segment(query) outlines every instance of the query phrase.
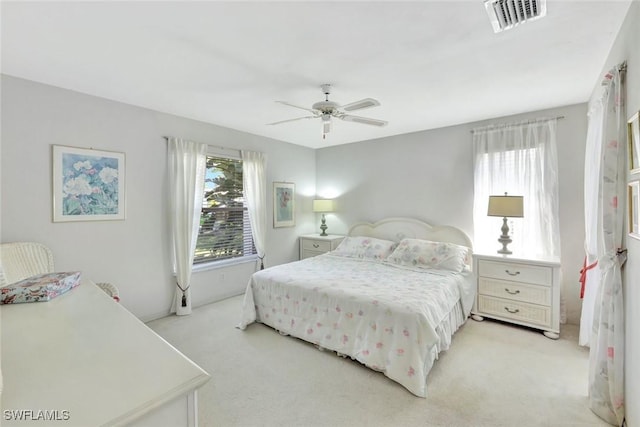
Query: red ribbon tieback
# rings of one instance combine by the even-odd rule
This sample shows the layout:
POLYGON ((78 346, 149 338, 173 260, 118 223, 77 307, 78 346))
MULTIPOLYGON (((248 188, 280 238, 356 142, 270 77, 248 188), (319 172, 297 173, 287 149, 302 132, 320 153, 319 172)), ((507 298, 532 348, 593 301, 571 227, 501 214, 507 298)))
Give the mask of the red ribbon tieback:
POLYGON ((585 290, 586 282, 586 277, 587 271, 593 268, 597 265, 598 261, 597 260, 593 263, 588 266, 586 264, 587 259, 585 255, 583 264, 583 268, 580 271, 580 277, 579 282, 581 283, 580 298, 583 299, 585 290))

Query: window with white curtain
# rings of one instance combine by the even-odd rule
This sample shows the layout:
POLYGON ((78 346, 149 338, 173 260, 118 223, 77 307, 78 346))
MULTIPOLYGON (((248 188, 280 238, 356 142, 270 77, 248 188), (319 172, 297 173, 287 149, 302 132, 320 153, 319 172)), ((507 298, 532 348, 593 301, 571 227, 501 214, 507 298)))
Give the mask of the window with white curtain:
MULTIPOLYGON (((504 220, 499 217, 487 217, 487 212, 489 196, 506 194, 514 196, 520 196, 524 195, 524 189, 520 182, 514 179, 519 173, 521 163, 529 159, 534 162, 537 155, 537 149, 522 149, 520 150, 510 150, 502 152, 487 153, 479 154, 477 161, 479 167, 491 183, 484 188, 492 190, 480 192, 481 196, 480 204, 486 204, 485 208, 480 210, 481 216, 480 221, 485 224, 475 233, 476 239, 482 242, 491 242, 493 247, 499 248, 500 244, 496 242, 504 220)), ((524 235, 522 218, 508 218, 509 234, 514 242, 508 246, 512 249, 522 253, 520 237, 524 235)), ((523 200, 525 208, 531 201, 523 200)))
POLYGON ((474 158, 474 245, 479 251, 492 253, 501 248, 497 240, 501 234, 502 218, 487 216, 488 201, 490 195, 502 195, 523 196, 524 218, 507 218, 512 241, 508 247, 516 254, 538 256, 560 256, 558 209, 558 180, 555 132, 556 132, 556 119, 506 125, 485 127, 473 130, 474 158))
POLYGON ((243 185, 243 167, 242 160, 218 155, 208 155, 206 162, 204 191, 199 230, 193 262, 194 265, 244 258, 255 259, 256 249, 254 245, 248 211, 245 203, 243 185))

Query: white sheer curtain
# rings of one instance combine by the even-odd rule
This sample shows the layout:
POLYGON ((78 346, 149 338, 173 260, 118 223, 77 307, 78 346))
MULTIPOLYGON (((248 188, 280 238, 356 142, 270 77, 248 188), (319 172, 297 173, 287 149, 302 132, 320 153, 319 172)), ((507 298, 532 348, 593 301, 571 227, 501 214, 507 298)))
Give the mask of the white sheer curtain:
POLYGON ((264 268, 264 264, 266 232, 266 218, 267 214, 266 195, 266 159, 264 154, 260 152, 244 151, 244 149, 241 153, 243 164, 243 188, 245 201, 247 205, 251 226, 253 239, 256 250, 261 261, 261 268, 264 268))
POLYGON ((601 175, 601 167, 603 136, 604 104, 608 91, 608 86, 600 86, 599 90, 594 96, 589 104, 584 176, 585 232, 585 259, 580 278, 581 288, 580 294, 583 299, 580 324, 579 344, 583 346, 589 346, 593 329, 593 324, 596 296, 599 292, 601 280, 601 273, 597 261, 598 255, 599 198, 601 175))
POLYGON ((625 125, 623 76, 625 65, 616 67, 607 73, 590 109, 587 148, 595 150, 586 154, 585 173, 590 172, 589 182, 585 178, 585 208, 591 211, 586 213, 586 241, 587 263, 597 263, 597 267, 588 271, 584 282, 585 294, 581 324, 581 339, 584 331, 590 331, 589 400, 592 411, 610 424, 621 425, 624 418, 624 308, 621 269, 624 258, 618 252, 622 245, 626 178, 625 157, 625 125))
POLYGON ((204 179, 206 164, 206 155, 207 145, 172 137, 168 139, 169 198, 170 204, 170 215, 173 246, 174 264, 176 275, 175 309, 177 315, 186 315, 191 314, 191 308, 190 285, 193 259, 197 240, 204 188, 204 179))
POLYGON ((556 142, 556 119, 542 119, 534 121, 503 125, 494 125, 473 130, 474 165, 474 236, 475 246, 482 250, 496 252, 500 247, 498 240, 503 218, 487 217, 489 195, 523 195, 524 218, 511 218, 509 222, 513 241, 508 247, 516 254, 538 256, 560 256, 559 224, 558 217, 558 170, 556 142))

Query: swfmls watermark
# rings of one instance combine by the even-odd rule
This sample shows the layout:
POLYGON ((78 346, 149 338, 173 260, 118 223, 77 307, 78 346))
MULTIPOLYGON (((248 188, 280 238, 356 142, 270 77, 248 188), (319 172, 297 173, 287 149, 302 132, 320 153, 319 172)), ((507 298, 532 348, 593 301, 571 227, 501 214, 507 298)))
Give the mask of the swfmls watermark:
POLYGON ((20 409, 16 410, 3 410, 3 417, 5 421, 70 421, 71 415, 69 410, 49 410, 20 409))

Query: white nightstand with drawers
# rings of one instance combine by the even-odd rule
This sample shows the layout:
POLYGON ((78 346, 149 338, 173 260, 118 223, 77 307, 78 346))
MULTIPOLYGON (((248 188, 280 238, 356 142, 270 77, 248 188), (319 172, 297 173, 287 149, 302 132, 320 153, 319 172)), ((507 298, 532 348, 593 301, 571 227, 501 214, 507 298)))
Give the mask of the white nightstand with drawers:
POLYGON ((480 321, 487 317, 543 330, 545 336, 552 339, 558 339, 560 330, 560 262, 556 259, 539 259, 526 257, 474 254, 474 267, 477 277, 477 294, 472 313, 472 319, 480 321))
POLYGON ((300 236, 300 260, 328 252, 337 248, 337 247, 344 238, 344 236, 334 235, 321 236, 320 234, 313 234, 307 235, 300 236))

